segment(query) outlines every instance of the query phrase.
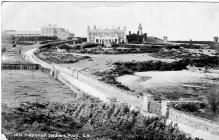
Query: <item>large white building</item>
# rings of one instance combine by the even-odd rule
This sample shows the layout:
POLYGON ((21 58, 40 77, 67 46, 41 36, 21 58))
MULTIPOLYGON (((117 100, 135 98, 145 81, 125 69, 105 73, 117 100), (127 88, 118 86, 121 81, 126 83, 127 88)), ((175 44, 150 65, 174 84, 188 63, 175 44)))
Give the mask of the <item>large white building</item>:
POLYGON ((68 39, 70 37, 74 37, 74 34, 69 32, 69 31, 64 29, 64 28, 59 27, 56 25, 52 25, 50 24, 41 28, 41 35, 44 36, 57 36, 59 39, 64 40, 68 39))
POLYGON ((93 27, 93 29, 90 29, 89 25, 87 28, 87 42, 91 42, 103 44, 114 43, 112 42, 117 43, 126 42, 126 27, 125 27, 122 29, 119 28, 121 27, 114 28, 108 29, 110 28, 96 28, 96 26, 93 27))

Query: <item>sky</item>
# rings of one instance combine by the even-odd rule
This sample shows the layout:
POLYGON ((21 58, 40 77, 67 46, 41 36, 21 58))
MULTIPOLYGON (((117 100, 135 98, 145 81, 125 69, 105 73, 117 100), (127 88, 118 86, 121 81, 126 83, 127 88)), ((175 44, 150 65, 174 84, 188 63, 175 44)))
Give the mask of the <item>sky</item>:
POLYGON ((147 33, 150 36, 155 36, 161 38, 164 36, 168 36, 168 40, 213 40, 213 36, 219 36, 219 3, 195 2, 4 2, 2 5, 2 30, 12 29, 17 30, 40 30, 40 28, 51 23, 67 29, 72 32, 77 36, 86 36, 86 32, 87 26, 91 26, 92 29, 94 25, 102 28, 106 27, 110 28, 113 26, 122 28, 126 25, 127 31, 137 32, 138 24, 141 23, 143 27, 143 32, 147 33))

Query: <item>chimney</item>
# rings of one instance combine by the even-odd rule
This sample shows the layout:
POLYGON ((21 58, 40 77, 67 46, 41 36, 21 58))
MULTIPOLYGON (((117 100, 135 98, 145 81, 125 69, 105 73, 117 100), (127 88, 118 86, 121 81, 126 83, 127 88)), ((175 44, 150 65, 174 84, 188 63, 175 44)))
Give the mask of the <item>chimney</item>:
POLYGON ((138 36, 139 35, 139 31, 137 31, 138 36))
POLYGON ((131 31, 129 31, 129 35, 131 35, 131 31))
POLYGON ((167 36, 164 36, 163 39, 166 44, 167 42, 167 38, 168 40, 167 36))

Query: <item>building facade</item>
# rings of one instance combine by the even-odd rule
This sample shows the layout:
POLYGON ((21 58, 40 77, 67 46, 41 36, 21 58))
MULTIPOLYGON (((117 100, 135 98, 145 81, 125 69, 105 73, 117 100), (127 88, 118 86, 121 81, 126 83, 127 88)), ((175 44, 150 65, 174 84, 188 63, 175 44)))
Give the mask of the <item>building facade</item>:
POLYGON ((64 29, 64 28, 59 27, 56 25, 52 25, 50 24, 41 28, 41 35, 44 36, 49 36, 53 37, 51 36, 56 36, 60 39, 63 40, 67 40, 69 38, 74 37, 74 34, 69 32, 69 31, 64 29))
POLYGON ((147 42, 147 33, 143 33, 142 29, 143 29, 141 24, 139 24, 137 34, 135 33, 131 33, 131 31, 128 32, 130 33, 126 36, 127 40, 128 43, 139 44, 143 44, 147 42))
POLYGON ((96 28, 96 26, 92 27, 94 28, 92 30, 88 25, 87 30, 87 42, 99 43, 101 44, 118 43, 126 42, 126 27, 125 27, 122 29, 119 28, 121 27, 115 28, 110 28, 112 29, 107 28, 101 29, 103 28, 96 28))

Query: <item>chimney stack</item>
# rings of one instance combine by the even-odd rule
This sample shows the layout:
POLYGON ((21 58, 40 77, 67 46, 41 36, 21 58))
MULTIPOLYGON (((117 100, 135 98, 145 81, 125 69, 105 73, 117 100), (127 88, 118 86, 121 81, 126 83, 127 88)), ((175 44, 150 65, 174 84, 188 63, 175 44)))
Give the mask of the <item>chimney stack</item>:
POLYGON ((166 44, 167 42, 168 37, 166 36, 164 36, 163 39, 166 44))

